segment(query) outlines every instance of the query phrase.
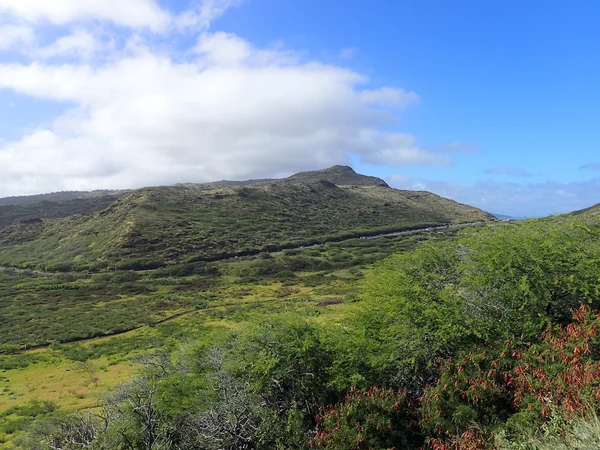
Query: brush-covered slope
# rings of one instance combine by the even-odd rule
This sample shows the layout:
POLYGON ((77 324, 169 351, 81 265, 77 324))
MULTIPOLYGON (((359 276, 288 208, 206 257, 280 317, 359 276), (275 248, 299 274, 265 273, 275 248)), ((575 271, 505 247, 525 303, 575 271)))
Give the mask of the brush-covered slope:
POLYGON ((363 177, 349 169, 344 167, 341 179, 339 169, 333 168, 339 186, 328 180, 331 170, 313 173, 308 182, 282 181, 246 186, 208 188, 204 185, 192 185, 146 188, 126 193, 104 210, 87 216, 76 216, 54 220, 33 220, 13 224, 0 231, 0 264, 38 267, 67 268, 74 264, 83 269, 89 266, 107 267, 116 265, 121 268, 151 266, 156 262, 165 263, 211 259, 254 251, 301 245, 352 235, 366 234, 378 230, 395 230, 422 225, 494 220, 492 216, 480 210, 426 192, 394 190, 381 184, 381 180, 363 177), (340 184, 352 181, 359 185, 340 184))
POLYGON ((18 221, 27 221, 37 219, 49 219, 62 218, 80 214, 88 214, 103 210, 115 201, 121 194, 108 194, 101 195, 96 195, 85 197, 80 197, 70 198, 66 195, 64 200, 57 196, 53 196, 41 201, 27 202, 28 197, 16 197, 4 199, 0 199, 0 229, 18 221))
POLYGON ((17 196, 0 198, 0 206, 17 205, 24 205, 45 202, 62 202, 77 199, 86 199, 110 196, 118 196, 128 191, 125 190, 97 190, 93 191, 67 191, 25 196, 17 196))
POLYGON ((231 181, 225 180, 197 185, 207 188, 246 186, 271 183, 286 184, 308 183, 322 180, 326 180, 338 185, 373 186, 389 187, 382 179, 375 177, 358 174, 349 166, 336 165, 330 168, 314 171, 309 171, 301 172, 286 178, 280 179, 260 179, 240 181, 231 181))
POLYGON ((589 219, 596 220, 600 219, 600 204, 597 204, 587 208, 569 213, 569 215, 578 217, 584 219, 589 219))

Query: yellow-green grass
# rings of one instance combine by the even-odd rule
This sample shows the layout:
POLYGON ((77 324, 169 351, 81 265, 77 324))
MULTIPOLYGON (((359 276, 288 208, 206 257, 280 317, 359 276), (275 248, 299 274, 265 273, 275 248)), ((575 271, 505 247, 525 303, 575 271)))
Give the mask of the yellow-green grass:
MULTIPOLYGON (((134 365, 128 361, 110 365, 106 357, 83 363, 64 360, 58 362, 34 364, 24 369, 16 369, 3 371, 0 375, 0 412, 6 411, 10 408, 24 405, 34 401, 51 402, 57 406, 59 411, 67 412, 96 407, 100 396, 120 383, 128 380, 135 369, 134 365)), ((0 450, 15 448, 10 442, 19 435, 18 431, 12 434, 0 433, 0 450)), ((12 421, 18 417, 9 416, 0 420, 12 421)), ((51 350, 44 350, 40 352, 54 352, 51 350)))
POLYGON ((40 363, 21 369, 8 370, 2 373, 0 384, 0 411, 35 400, 53 402, 63 410, 76 410, 96 406, 99 395, 130 377, 134 369, 133 365, 129 362, 124 362, 111 365, 106 358, 81 363, 66 360, 55 364, 40 363))

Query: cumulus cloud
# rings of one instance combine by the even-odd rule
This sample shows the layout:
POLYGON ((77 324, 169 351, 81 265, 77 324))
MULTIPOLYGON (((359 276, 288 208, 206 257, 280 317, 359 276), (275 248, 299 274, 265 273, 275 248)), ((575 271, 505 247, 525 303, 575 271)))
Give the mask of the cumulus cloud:
POLYGON ((365 90, 361 92, 360 96, 363 101, 368 104, 387 107, 400 108, 404 108, 413 104, 417 104, 419 101, 419 96, 413 92, 407 92, 402 89, 387 87, 371 90, 365 90))
POLYGON ((357 155, 365 162, 377 164, 443 166, 453 164, 445 152, 420 148, 412 135, 384 130, 397 124, 401 111, 420 102, 417 94, 392 86, 373 87, 366 76, 344 67, 324 64, 281 46, 259 48, 236 34, 208 31, 213 20, 238 1, 232 0, 200 0, 182 13, 169 13, 154 0, 52 0, 0 0, 0 16, 37 26, 38 22, 56 24, 59 37, 52 42, 42 42, 22 52, 29 59, 0 62, 0 88, 36 99, 65 105, 64 112, 43 124, 33 124, 31 131, 16 140, 0 142, 0 196, 61 190, 129 187, 190 181, 195 182, 288 175, 296 171, 350 163, 350 155, 357 155), (110 28, 100 27, 108 36, 98 37, 93 26, 85 25, 91 20, 129 28, 112 37, 110 28), (174 48, 172 39, 182 37, 193 44, 174 48), (140 28, 154 35, 145 37, 140 28))
POLYGON ((344 59, 351 59, 357 55, 358 53, 358 48, 354 47, 348 47, 341 49, 339 53, 339 58, 344 59))
POLYGON ((185 11, 174 18, 174 25, 179 30, 192 28, 193 29, 207 29, 215 19, 223 14, 228 9, 240 4, 242 0, 206 0, 196 2, 195 6, 185 11))
POLYGON ((445 143, 431 148, 432 150, 441 152, 454 153, 465 154, 476 153, 480 151, 480 148, 476 145, 458 142, 453 142, 445 143))
POLYGON ((154 30, 161 30, 166 28, 172 20, 169 14, 165 11, 153 0, 55 0, 0 0, 0 14, 5 14, 14 20, 32 23, 48 23, 56 25, 63 25, 72 23, 79 20, 86 21, 98 20, 111 22, 117 25, 135 28, 148 28, 154 30))
POLYGON ((514 168, 498 166, 499 167, 490 168, 484 171, 486 174, 497 175, 506 175, 520 177, 530 177, 533 175, 526 170, 518 168, 514 168))
POLYGON ((35 37, 33 29, 26 25, 4 24, 3 26, 0 22, 0 50, 5 50, 20 45, 29 45, 33 42, 35 37))
POLYGON ((385 178, 387 183, 391 186, 395 188, 404 189, 410 188, 413 184, 414 180, 412 176, 404 174, 393 174, 385 178))
POLYGON ((432 166, 448 166, 452 165, 452 161, 448 156, 435 154, 428 151, 412 147, 404 148, 386 148, 368 153, 363 157, 364 162, 376 164, 387 165, 432 166))
POLYGON ((370 142, 371 150, 363 154, 362 161, 366 163, 393 166, 451 166, 453 163, 449 156, 444 154, 422 148, 417 145, 417 140, 413 135, 398 133, 369 133, 363 136, 363 140, 370 142))
POLYGON ((32 57, 42 59, 46 59, 58 57, 73 57, 88 60, 100 47, 100 42, 89 32, 83 29, 78 29, 69 34, 61 37, 49 45, 31 50, 32 57))

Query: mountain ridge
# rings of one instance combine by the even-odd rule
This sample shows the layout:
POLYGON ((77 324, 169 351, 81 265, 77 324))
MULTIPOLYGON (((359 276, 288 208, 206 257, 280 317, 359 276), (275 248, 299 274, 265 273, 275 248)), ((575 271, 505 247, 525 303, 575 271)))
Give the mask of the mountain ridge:
MULTIPOLYGON (((76 266, 84 270, 110 267, 135 268, 211 259, 223 255, 234 255, 337 239, 341 237, 451 223, 494 221, 494 217, 478 209, 423 191, 403 191, 391 188, 380 179, 361 175, 343 165, 321 171, 305 172, 282 180, 248 185, 206 187, 205 183, 141 188, 121 194, 105 208, 87 213, 49 219, 34 217, 12 223, 0 230, 0 265, 59 269, 76 266)), ((0 220, 4 208, 0 208, 0 220)))

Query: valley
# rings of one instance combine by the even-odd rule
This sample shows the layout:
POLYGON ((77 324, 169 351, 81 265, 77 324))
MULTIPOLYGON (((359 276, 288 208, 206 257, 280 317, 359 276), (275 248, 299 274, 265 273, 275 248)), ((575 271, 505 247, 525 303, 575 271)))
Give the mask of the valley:
POLYGON ((413 250, 422 242, 449 239, 464 228, 481 226, 477 222, 491 220, 489 215, 426 193, 412 193, 393 190, 378 178, 361 176, 345 166, 302 174, 282 180, 260 180, 237 185, 233 182, 145 189, 130 192, 72 193, 64 196, 0 202, 0 257, 4 266, 0 272, 0 356, 0 448, 12 448, 34 421, 96 406, 102 394, 128 380, 137 369, 135 358, 160 347, 174 350, 183 343, 215 339, 261 318, 293 313, 320 322, 332 320, 354 308, 354 287, 377 261, 396 252, 413 250))
MULTIPOLYGON (((236 413, 271 428, 268 449, 284 443, 291 448, 347 448, 354 432, 345 430, 338 447, 329 447, 325 437, 334 418, 317 412, 329 404, 331 415, 357 392, 378 393, 376 385, 390 386, 402 409, 376 409, 399 430, 389 435, 371 431, 377 442, 404 442, 407 448, 421 448, 428 438, 451 444, 456 437, 442 427, 428 432, 427 415, 455 414, 452 408, 479 408, 477 402, 438 404, 431 396, 447 374, 444 364, 449 355, 468 358, 474 346, 509 341, 526 347, 549 324, 565 324, 580 301, 595 306, 600 242, 594 214, 584 212, 538 220, 504 223, 483 211, 423 192, 396 191, 377 178, 362 176, 343 166, 283 179, 149 188, 96 197, 44 202, 44 210, 26 203, 28 217, 8 205, 0 206, 0 216, 6 222, 0 236, 0 449, 31 448, 50 439, 72 439, 69 430, 96 427, 110 414, 107 431, 90 437, 100 449, 113 448, 122 440, 139 439, 131 448, 142 448, 149 437, 129 403, 144 398, 159 417, 152 439, 174 439, 186 448, 218 448, 228 431, 185 444, 186 436, 169 431, 173 420, 203 420, 181 426, 211 429, 236 413), (214 385, 229 392, 227 400, 215 394, 214 385), (423 400, 424 409, 415 410, 411 398, 423 400), (211 419, 206 415, 215 408, 226 408, 211 419), (392 411, 405 411, 413 419, 402 418, 392 411)), ((505 429, 493 420, 471 439, 477 443, 505 429)), ((257 431, 252 427, 238 430, 251 440, 257 431)), ((468 420, 457 425, 470 431, 468 420)))

